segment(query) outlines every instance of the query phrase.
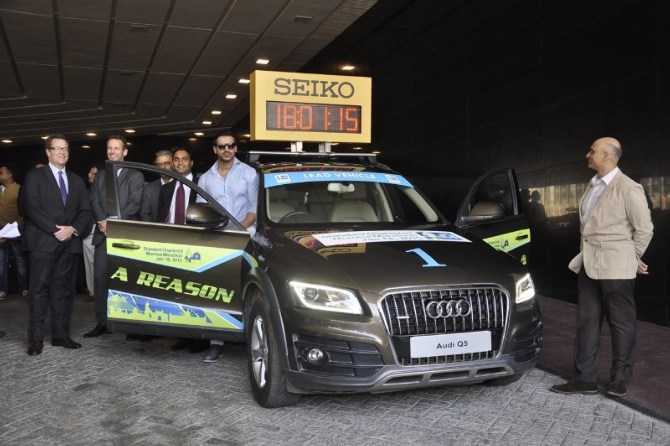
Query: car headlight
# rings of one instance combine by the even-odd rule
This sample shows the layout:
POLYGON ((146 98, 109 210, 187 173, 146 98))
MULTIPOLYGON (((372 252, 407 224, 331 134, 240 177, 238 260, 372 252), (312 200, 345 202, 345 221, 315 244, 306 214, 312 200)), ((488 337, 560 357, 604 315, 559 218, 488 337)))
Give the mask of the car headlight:
POLYGON ((531 299, 535 296, 535 291, 534 284, 530 275, 531 274, 527 274, 516 282, 516 297, 515 302, 518 304, 527 301, 531 299))
POLYGON ((290 281, 289 287, 294 297, 305 307, 318 310, 354 314, 362 314, 362 308, 356 296, 350 291, 343 289, 319 285, 290 281))

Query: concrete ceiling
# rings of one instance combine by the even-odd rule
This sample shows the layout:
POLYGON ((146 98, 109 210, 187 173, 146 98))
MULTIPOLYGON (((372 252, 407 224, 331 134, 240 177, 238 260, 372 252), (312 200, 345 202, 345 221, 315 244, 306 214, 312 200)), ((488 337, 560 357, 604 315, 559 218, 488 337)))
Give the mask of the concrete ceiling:
POLYGON ((236 124, 249 113, 248 86, 237 82, 257 69, 297 72, 321 50, 375 4, 375 0, 11 0, 0 0, 0 139, 12 140, 12 145, 41 143, 41 136, 60 132, 75 140, 83 140, 87 131, 102 135, 134 129, 137 135, 190 135, 196 131, 205 131, 207 136, 236 124), (257 58, 267 58, 271 63, 263 67, 256 64, 257 58), (236 100, 225 99, 226 94, 237 94, 236 100), (222 115, 212 116, 211 110, 222 110, 222 115), (213 121, 210 126, 202 125, 205 120, 213 121))

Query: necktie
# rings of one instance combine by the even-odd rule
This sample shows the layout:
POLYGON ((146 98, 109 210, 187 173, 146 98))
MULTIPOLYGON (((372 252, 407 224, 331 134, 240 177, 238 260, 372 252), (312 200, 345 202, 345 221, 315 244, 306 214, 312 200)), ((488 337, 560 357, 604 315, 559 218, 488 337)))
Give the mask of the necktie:
POLYGON ((66 186, 63 177, 63 171, 59 171, 58 173, 59 177, 59 186, 63 204, 66 204, 67 196, 68 194, 66 186))
POLYGON ((181 224, 181 225, 185 224, 185 193, 182 182, 180 182, 176 192, 175 207, 175 212, 174 223, 177 224, 181 224))

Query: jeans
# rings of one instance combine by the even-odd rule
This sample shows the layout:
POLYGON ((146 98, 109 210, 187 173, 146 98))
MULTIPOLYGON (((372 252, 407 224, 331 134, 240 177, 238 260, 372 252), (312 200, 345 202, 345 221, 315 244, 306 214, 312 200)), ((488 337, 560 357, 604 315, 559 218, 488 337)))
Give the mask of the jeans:
POLYGON ((9 257, 10 249, 12 253, 16 264, 18 291, 28 290, 28 270, 25 256, 21 248, 21 238, 12 238, 0 243, 0 292, 8 293, 8 277, 9 257))

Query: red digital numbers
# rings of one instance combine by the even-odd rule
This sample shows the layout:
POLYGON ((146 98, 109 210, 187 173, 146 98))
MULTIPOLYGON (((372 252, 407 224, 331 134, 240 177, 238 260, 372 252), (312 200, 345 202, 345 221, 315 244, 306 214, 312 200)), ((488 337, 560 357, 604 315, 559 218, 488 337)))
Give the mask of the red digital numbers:
POLYGON ((273 102, 266 102, 267 119, 266 117, 267 130, 314 132, 349 133, 361 133, 361 106, 330 105, 297 103, 273 102))

